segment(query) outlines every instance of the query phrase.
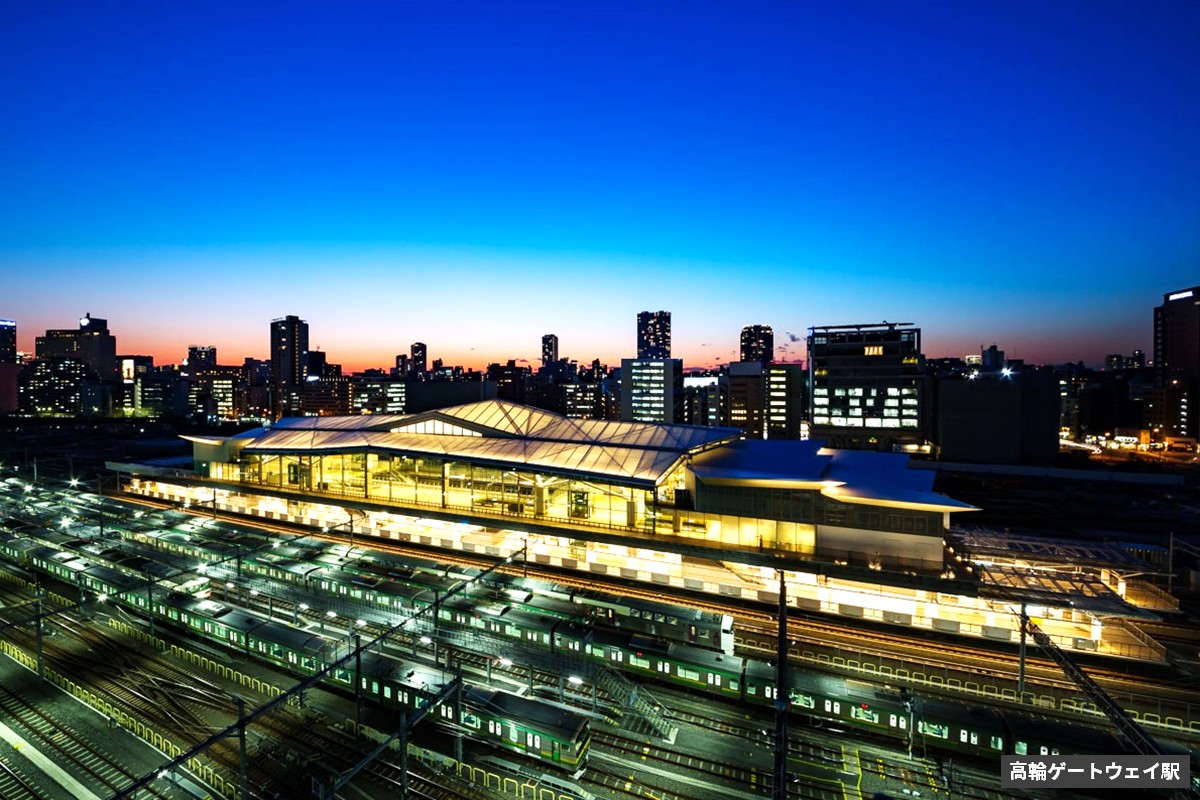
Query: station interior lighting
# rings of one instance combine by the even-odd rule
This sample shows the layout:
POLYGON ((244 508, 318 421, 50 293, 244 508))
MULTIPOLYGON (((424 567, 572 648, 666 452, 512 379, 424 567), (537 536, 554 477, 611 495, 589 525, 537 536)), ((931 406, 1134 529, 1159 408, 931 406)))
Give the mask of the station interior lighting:
POLYGON ((584 682, 580 677, 572 675, 568 677, 568 681, 573 685, 579 686, 584 682))
POLYGON ((329 619, 333 619, 337 616, 336 612, 332 610, 327 610, 326 615, 329 619))
POLYGON ((500 660, 500 664, 505 667, 511 667, 513 663, 511 660, 503 656, 500 660))
POLYGON ((107 602, 108 596, 106 593, 100 593, 97 597, 98 602, 103 603, 107 602))
POLYGON ((422 645, 428 645, 432 644, 432 639, 427 636, 422 636, 419 640, 422 645))
POLYGON ((365 627, 367 623, 364 619, 357 619, 355 623, 357 627, 365 627))

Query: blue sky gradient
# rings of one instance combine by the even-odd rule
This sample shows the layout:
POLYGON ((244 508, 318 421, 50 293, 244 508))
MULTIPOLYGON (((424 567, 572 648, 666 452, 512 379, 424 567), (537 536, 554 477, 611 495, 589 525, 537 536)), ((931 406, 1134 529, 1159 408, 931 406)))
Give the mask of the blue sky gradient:
POLYGON ((731 359, 742 324, 770 323, 780 343, 814 325, 891 320, 922 325, 927 355, 962 355, 992 342, 1029 362, 1098 361, 1107 353, 1150 348, 1151 310, 1164 292, 1200 283, 1200 8, 1193 2, 917 2, 776 3, 57 3, 5 4, 0 14, 0 315, 18 319, 23 349, 47 327, 68 327, 85 311, 109 319, 120 349, 177 362, 189 343, 216 344, 224 363, 267 354, 269 319, 295 313, 311 322, 311 341, 348 367, 384 366, 418 339, 447 362, 478 366, 507 357, 537 358, 541 334, 558 333, 564 356, 613 363, 634 351, 635 314, 645 309, 673 311, 676 354, 695 367, 731 359))

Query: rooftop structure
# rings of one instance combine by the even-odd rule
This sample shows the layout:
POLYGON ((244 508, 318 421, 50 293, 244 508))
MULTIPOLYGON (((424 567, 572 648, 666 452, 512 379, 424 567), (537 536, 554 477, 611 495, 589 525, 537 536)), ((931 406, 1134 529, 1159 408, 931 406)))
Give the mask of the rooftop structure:
POLYGON ((734 428, 571 419, 538 409, 492 400, 416 414, 283 419, 274 428, 253 430, 231 438, 193 437, 196 473, 231 488, 319 498, 345 498, 386 509, 449 510, 480 523, 523 526, 549 532, 562 528, 581 539, 591 529, 634 539, 653 537, 657 546, 694 539, 717 548, 785 551, 802 557, 940 573, 943 568, 943 537, 950 513, 973 508, 932 491, 933 473, 909 469, 905 455, 825 450, 815 441, 742 441, 734 428))

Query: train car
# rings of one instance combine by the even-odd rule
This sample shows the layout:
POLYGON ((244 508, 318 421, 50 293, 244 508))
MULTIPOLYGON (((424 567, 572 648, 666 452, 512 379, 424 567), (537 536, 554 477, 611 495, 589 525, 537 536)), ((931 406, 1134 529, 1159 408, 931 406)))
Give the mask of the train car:
POLYGON ((589 608, 593 617, 612 627, 630 628, 639 632, 714 650, 732 655, 734 651, 732 616, 637 598, 621 598, 581 591, 573 594, 573 599, 589 608))
MULTIPOLYGON (((466 686, 461 723, 474 738, 521 753, 570 771, 583 769, 590 741, 590 729, 585 717, 538 700, 466 686)), ((339 641, 209 601, 172 593, 155 603, 158 613, 236 649, 305 674, 316 672, 338 657, 335 648, 345 646, 339 641)), ((385 706, 414 710, 424 707, 445 683, 441 672, 419 664, 402 662, 380 653, 363 653, 361 660, 361 688, 385 706)), ((356 669, 351 660, 334 669, 331 680, 353 687, 356 669)), ((454 722, 451 706, 439 714, 454 722)))
POLYGON ((1003 715, 1003 721, 1010 744, 1003 752, 1014 755, 1108 754, 1122 754, 1127 749, 1114 734, 1104 730, 1066 725, 1061 721, 1018 712, 1008 712, 1003 715))
MULTIPOLYGON (((1000 754, 1122 753, 1120 743, 1104 731, 1010 711, 1002 711, 926 696, 914 699, 903 690, 794 669, 789 671, 789 695, 794 711, 822 724, 833 722, 932 749, 988 756, 1000 754)), ((590 625, 540 609, 530 610, 520 601, 525 588, 509 588, 501 596, 490 590, 482 601, 458 596, 440 606, 439 618, 446 622, 481 629, 511 639, 574 653, 614 668, 696 690, 754 703, 775 703, 775 668, 707 648, 640 634, 627 624, 619 628, 605 628, 602 613, 590 625)), ((188 596, 186 578, 176 586, 169 580, 160 581, 165 591, 154 593, 156 613, 181 622, 208 637, 300 669, 313 669, 318 662, 319 643, 310 633, 288 637, 287 626, 269 627, 253 615, 188 596)), ((0 537, 0 549, 7 558, 36 571, 51 574, 99 595, 123 596, 130 605, 145 607, 145 579, 93 561, 83 555, 90 544, 62 531, 48 530, 40 534, 57 545, 30 544, 28 538, 0 537)), ((379 605, 413 607, 430 602, 454 583, 441 576, 400 567, 371 565, 375 579, 354 578, 344 583, 351 571, 327 579, 330 592, 379 605)), ((130 559, 122 553, 125 569, 162 578, 162 565, 150 559, 130 559)), ((391 692, 410 691, 393 685, 391 692)))
POLYGON ((590 727, 587 718, 553 705, 500 690, 472 686, 466 692, 462 725, 477 731, 479 739, 562 767, 578 777, 586 766, 586 757, 590 742, 590 727))
POLYGON ((741 699, 743 659, 702 648, 663 640, 627 631, 611 630, 593 627, 584 652, 611 667, 653 676, 661 680, 690 688, 705 690, 733 699, 741 699))

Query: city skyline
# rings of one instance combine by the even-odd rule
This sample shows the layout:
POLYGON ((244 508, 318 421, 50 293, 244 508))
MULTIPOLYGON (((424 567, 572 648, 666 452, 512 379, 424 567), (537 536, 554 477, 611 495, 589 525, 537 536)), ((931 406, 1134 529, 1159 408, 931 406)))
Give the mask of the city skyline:
MULTIPOLYGON (((189 350, 197 347, 216 349, 219 364, 239 365, 246 357, 271 362, 271 336, 274 325, 286 317, 297 317, 308 324, 310 336, 317 334, 310 320, 302 315, 287 314, 261 321, 263 343, 250 345, 245 351, 238 349, 238 341, 227 339, 225 345, 191 336, 176 354, 174 344, 156 347, 128 347, 114 321, 109 321, 110 330, 117 339, 117 353, 121 356, 150 356, 156 365, 184 364, 189 350)), ((542 340, 541 336, 531 345, 506 354, 495 348, 496 356, 490 357, 479 354, 484 348, 469 347, 464 361, 440 354, 428 345, 428 369, 436 359, 449 366, 485 371, 488 365, 512 360, 535 369, 542 364, 542 340)), ((342 351, 330 350, 317 343, 310 346, 309 350, 322 352, 347 373, 375 369, 390 370, 398 355, 408 355, 410 347, 418 342, 397 345, 391 355, 382 355, 383 349, 351 349, 350 353, 367 353, 361 360, 341 355, 342 351)), ((930 358, 962 358, 969 355, 978 355, 989 346, 998 346, 1011 359, 1023 360, 1032 365, 1066 364, 1084 360, 1088 367, 1103 368, 1105 356, 1116 354, 1127 356, 1136 350, 1148 352, 1142 347, 1105 351, 1092 362, 1078 357, 1052 360, 1028 359, 1002 341, 985 341, 981 338, 977 347, 959 352, 930 352, 927 345, 923 354, 930 358)), ((739 361, 741 328, 724 337, 709 337, 715 341, 702 343, 700 354, 717 359, 700 364, 683 357, 683 369, 713 369, 739 361), (734 344, 729 348, 725 339, 734 344)), ((786 331, 777 339, 774 349, 776 363, 808 363, 804 337, 810 332, 807 326, 802 332, 786 331)), ((15 320, 17 328, 17 351, 34 358, 34 340, 50 330, 74 330, 84 313, 44 329, 28 330, 20 319, 15 320)), ((595 358, 611 367, 619 367, 621 359, 633 357, 622 353, 609 358, 602 355, 587 356, 568 352, 560 346, 560 357, 586 366, 595 358)), ((834 325, 877 325, 900 321, 858 319, 853 322, 839 322, 834 325)), ((549 331, 542 336, 557 336, 558 341, 574 338, 569 331, 566 337, 549 331)), ((636 342, 628 351, 636 354, 636 342)), ((152 341, 141 337, 133 341, 152 341)))
POLYGON ((415 341, 428 342, 429 358, 476 368, 514 357, 538 364, 542 334, 557 333, 563 357, 614 364, 636 354, 635 314, 652 308, 672 311, 672 353, 694 368, 735 361, 742 326, 771 325, 781 361, 800 358, 809 326, 903 320, 922 327, 926 356, 963 356, 993 343, 1029 363, 1102 362, 1107 353, 1152 352, 1152 311, 1164 292, 1200 283, 1200 118, 1196 4, 895 4, 862 2, 827 9, 784 5, 627 8, 528 4, 517 13, 483 4, 240 7, 218 4, 127 15, 87 8, 0 8, 1 88, 8 99, 0 132, 0 270, 6 281, 0 316, 17 320, 22 351, 47 329, 70 327, 85 311, 109 320, 121 352, 177 364, 192 344, 216 346, 223 361, 269 357, 269 320, 292 314, 309 321, 313 345, 350 370, 388 366, 415 341))

